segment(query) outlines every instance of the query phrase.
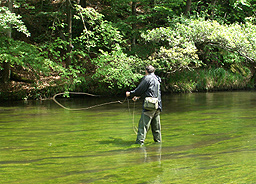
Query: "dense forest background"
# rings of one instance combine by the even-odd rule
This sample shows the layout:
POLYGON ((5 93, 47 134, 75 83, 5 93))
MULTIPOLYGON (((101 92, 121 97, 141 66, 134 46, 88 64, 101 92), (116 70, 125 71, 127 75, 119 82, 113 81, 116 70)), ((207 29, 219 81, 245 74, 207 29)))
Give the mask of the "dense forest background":
POLYGON ((186 92, 224 90, 251 89, 255 87, 256 77, 255 68, 256 53, 255 49, 256 45, 256 0, 207 0, 201 1, 181 0, 48 0, 0 0, 0 100, 21 99, 41 99, 50 97, 59 92, 68 91, 77 91, 108 95, 119 95, 136 86, 144 74, 145 65, 152 64, 157 68, 156 74, 163 78, 161 87, 163 92, 186 92))

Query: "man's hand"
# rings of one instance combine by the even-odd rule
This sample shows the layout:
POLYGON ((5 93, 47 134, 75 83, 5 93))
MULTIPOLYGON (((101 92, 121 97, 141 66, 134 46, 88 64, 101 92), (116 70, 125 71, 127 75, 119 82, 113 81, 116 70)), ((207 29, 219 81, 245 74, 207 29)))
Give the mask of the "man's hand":
POLYGON ((126 97, 129 97, 130 96, 130 92, 127 91, 126 93, 126 97))
POLYGON ((134 96, 132 99, 134 102, 138 100, 140 97, 134 96))

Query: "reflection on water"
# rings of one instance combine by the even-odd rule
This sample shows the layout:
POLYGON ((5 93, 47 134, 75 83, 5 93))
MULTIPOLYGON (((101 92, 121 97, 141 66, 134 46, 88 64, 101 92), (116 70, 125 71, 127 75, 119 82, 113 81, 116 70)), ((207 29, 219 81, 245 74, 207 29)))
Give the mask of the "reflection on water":
POLYGON ((140 153, 141 153, 141 162, 158 162, 160 166, 161 162, 161 157, 162 147, 162 143, 158 143, 158 144, 152 147, 141 146, 138 148, 140 153))
MULTIPOLYGON (((1 103, 0 108, 0 183, 115 183, 210 183, 254 183, 256 167, 256 129, 255 125, 256 97, 256 92, 219 92, 215 93, 202 93, 167 95, 163 95, 163 110, 161 118, 163 142, 159 144, 154 143, 151 132, 149 130, 144 146, 139 146, 135 144, 136 135, 133 130, 134 122, 137 126, 140 116, 142 102, 118 104, 113 104, 84 111, 68 111, 61 108, 51 100, 41 101, 11 102, 1 103)), ((120 98, 91 98, 81 96, 80 98, 58 99, 61 103, 70 108, 84 108, 94 105, 124 99, 120 98)))

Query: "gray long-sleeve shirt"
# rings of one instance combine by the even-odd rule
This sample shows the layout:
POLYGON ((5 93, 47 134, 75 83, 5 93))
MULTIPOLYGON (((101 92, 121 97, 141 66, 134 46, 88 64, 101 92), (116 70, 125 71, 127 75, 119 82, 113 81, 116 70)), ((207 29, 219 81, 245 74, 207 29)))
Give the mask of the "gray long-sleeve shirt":
POLYGON ((144 76, 141 82, 138 87, 134 90, 130 92, 132 94, 130 95, 141 96, 143 99, 143 103, 145 98, 146 97, 151 97, 158 98, 158 106, 161 111, 162 109, 161 94, 160 85, 161 79, 153 73, 144 76))

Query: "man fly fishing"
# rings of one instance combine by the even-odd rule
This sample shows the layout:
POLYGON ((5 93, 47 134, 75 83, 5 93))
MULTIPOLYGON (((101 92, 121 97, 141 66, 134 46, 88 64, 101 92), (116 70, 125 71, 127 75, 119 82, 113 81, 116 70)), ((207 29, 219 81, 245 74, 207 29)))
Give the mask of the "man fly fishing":
POLYGON ((157 142, 161 142, 161 130, 160 117, 160 113, 162 110, 161 94, 160 85, 161 81, 160 77, 159 77, 154 74, 155 70, 155 68, 151 65, 150 65, 146 67, 145 75, 143 78, 141 82, 135 90, 129 92, 128 90, 126 93, 126 97, 132 96, 133 101, 137 101, 136 100, 141 97, 143 100, 143 108, 141 116, 139 123, 138 128, 137 138, 135 143, 138 144, 143 145, 146 137, 147 132, 151 126, 154 141, 157 142))

